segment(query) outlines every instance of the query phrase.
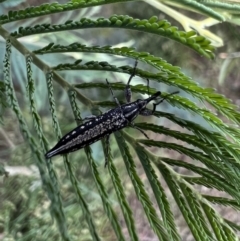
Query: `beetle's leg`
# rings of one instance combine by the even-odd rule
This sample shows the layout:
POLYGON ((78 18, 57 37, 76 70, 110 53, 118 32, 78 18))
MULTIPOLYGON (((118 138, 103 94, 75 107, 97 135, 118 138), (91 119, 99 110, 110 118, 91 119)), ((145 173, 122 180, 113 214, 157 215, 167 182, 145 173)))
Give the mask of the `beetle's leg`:
POLYGON ((148 95, 150 95, 149 92, 149 79, 147 79, 148 92, 148 95))
POLYGON ((136 59, 132 74, 130 76, 125 89, 125 97, 127 102, 129 103, 131 100, 132 93, 131 90, 130 85, 131 79, 135 76, 136 68, 138 63, 136 59))
POLYGON ((160 99, 160 100, 153 104, 154 108, 153 106, 153 114, 155 112, 156 108, 156 106, 163 102, 163 101, 169 97, 169 96, 174 95, 179 93, 179 91, 176 91, 171 93, 166 95, 160 99))
POLYGON ((107 83, 112 96, 113 97, 115 101, 119 108, 120 107, 121 109, 121 106, 117 98, 114 96, 113 91, 110 84, 106 78, 106 81, 107 83))
POLYGON ((147 108, 143 110, 138 114, 144 116, 149 116, 154 114, 156 107, 156 105, 154 105, 153 110, 147 109, 147 108))
POLYGON ((139 114, 143 116, 149 116, 154 114, 156 110, 156 106, 164 101, 165 98, 162 98, 159 102, 155 103, 153 103, 153 109, 152 110, 145 108, 144 110, 140 111, 140 113, 139 114))
POLYGON ((109 149, 110 151, 109 145, 110 145, 109 141, 110 137, 110 135, 107 135, 105 139, 106 148, 105 157, 105 163, 104 168, 105 166, 105 169, 108 164, 108 158, 110 154, 109 149))
POLYGON ((76 119, 76 120, 84 122, 86 121, 90 121, 96 118, 96 116, 94 115, 91 115, 87 116, 85 118, 81 119, 76 119))
POLYGON ((178 93, 180 92, 178 91, 174 92, 173 92, 160 99, 160 100, 155 103, 153 103, 153 110, 150 110, 146 108, 144 110, 140 111, 140 112, 139 114, 144 116, 148 116, 153 115, 156 110, 156 106, 163 102, 167 97, 178 93))
POLYGON ((130 122, 129 125, 131 127, 138 130, 139 131, 148 139, 149 139, 148 135, 141 129, 138 127, 134 125, 135 124, 130 122))

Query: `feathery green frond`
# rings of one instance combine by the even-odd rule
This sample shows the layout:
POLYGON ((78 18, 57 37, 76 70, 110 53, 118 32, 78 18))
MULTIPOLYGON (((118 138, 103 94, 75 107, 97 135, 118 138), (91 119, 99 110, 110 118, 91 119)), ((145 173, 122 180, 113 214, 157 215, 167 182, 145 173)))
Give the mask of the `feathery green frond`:
MULTIPOLYGON (((237 146, 231 145, 233 144, 229 141, 225 140, 224 144, 228 146, 228 149, 232 150, 230 151, 226 151, 226 149, 219 144, 218 147, 217 147, 210 142, 205 139, 200 138, 197 136, 166 129, 166 128, 152 124, 142 123, 138 123, 135 125, 144 130, 150 130, 156 133, 163 134, 173 137, 179 140, 184 141, 190 145, 194 146, 202 150, 213 160, 215 160, 216 165, 222 165, 222 163, 226 163, 221 166, 228 171, 224 165, 228 166, 228 165, 232 167, 238 174, 239 163, 235 160, 234 155, 230 154, 233 153, 239 155, 236 151, 237 146), (224 154, 225 158, 223 159, 222 157, 224 154)), ((213 136, 213 133, 209 133, 209 135, 213 136)))
MULTIPOLYGON (((175 186, 178 185, 181 190, 184 197, 182 197, 182 206, 180 206, 179 197, 181 195, 175 195, 174 197, 178 205, 182 212, 188 213, 186 209, 187 205, 184 200, 185 198, 188 202, 192 202, 188 206, 190 207, 191 211, 195 218, 190 222, 192 226, 194 223, 199 226, 200 224, 200 228, 197 228, 197 232, 195 236, 195 240, 216 240, 214 237, 213 239, 209 229, 205 224, 202 219, 205 219, 203 215, 207 215, 209 222, 216 233, 217 240, 227 240, 227 236, 230 240, 234 240, 236 237, 232 229, 227 223, 223 221, 219 214, 215 211, 203 197, 201 194, 196 191, 190 186, 173 170, 166 165, 161 162, 155 162, 157 166, 161 172, 164 177, 165 181, 170 184, 169 176, 171 176, 174 181, 175 179, 175 186), (218 232, 216 227, 218 226, 218 232), (212 226, 215 225, 215 227, 212 226)), ((188 220, 192 218, 192 216, 188 214, 189 215, 184 215, 186 221, 188 224, 188 220)), ((172 187, 171 191, 174 196, 174 191, 172 187)))
POLYGON ((180 188, 176 181, 171 175, 169 171, 165 166, 160 163, 159 162, 159 166, 157 166, 168 186, 179 208, 193 235, 195 239, 195 240, 200 241, 202 237, 199 231, 198 227, 198 223, 197 223, 195 218, 192 214, 185 200, 180 191, 180 188))
POLYGON ((129 177, 130 177, 134 187, 137 196, 142 205, 146 215, 153 230, 156 233, 160 240, 169 240, 170 237, 164 228, 161 221, 160 221, 149 197, 146 192, 144 188, 144 185, 140 179, 136 172, 136 168, 128 147, 123 138, 121 132, 117 132, 114 134, 121 152, 129 177))
POLYGON ((39 169, 39 170, 43 184, 43 187, 46 191, 50 200, 51 200, 51 205, 50 210, 52 215, 56 220, 58 224, 63 240, 71 240, 69 236, 67 228, 65 215, 63 209, 63 205, 58 186, 58 183, 55 172, 50 161, 46 162, 43 158, 41 151, 39 150, 35 141, 29 131, 22 114, 17 101, 12 82, 11 75, 11 66, 10 62, 11 48, 11 44, 9 40, 7 42, 5 58, 4 63, 4 78, 8 103, 9 105, 15 113, 19 123, 20 129, 24 137, 31 147, 32 151, 36 158, 36 163, 39 169), (49 175, 50 176, 46 175, 47 170, 46 169, 46 165, 48 170, 49 175))
POLYGON ((184 196, 189 207, 199 226, 200 235, 198 236, 201 236, 201 240, 214 240, 212 234, 205 221, 204 213, 203 212, 200 205, 199 200, 196 199, 195 195, 192 191, 188 186, 184 185, 184 183, 180 182, 179 185, 183 195, 185 195, 184 196))
POLYGON ((34 124, 34 126, 41 144, 42 149, 45 153, 47 150, 48 146, 48 142, 43 133, 41 121, 39 114, 37 112, 34 99, 34 90, 35 92, 34 85, 34 81, 32 78, 32 69, 31 67, 32 59, 30 55, 26 56, 26 61, 27 77, 28 81, 26 86, 30 104, 30 108, 34 124))
MULTIPOLYGON (((233 238, 229 239, 229 237, 227 237, 225 230, 223 228, 221 223, 219 219, 217 219, 215 215, 215 211, 211 208, 205 204, 203 203, 202 202, 202 207, 205 212, 205 213, 212 228, 214 232, 217 239, 217 240, 221 241, 220 240, 226 241, 230 240, 234 240, 233 238)), ((236 235, 235 237, 235 241, 236 239, 236 235)))
POLYGON ((157 202, 162 215, 163 221, 166 227, 166 228, 170 235, 170 239, 168 240, 180 240, 180 237, 177 231, 176 226, 174 222, 174 219, 173 214, 170 208, 170 205, 167 199, 167 197, 162 186, 158 180, 158 178, 152 166, 151 165, 148 155, 142 147, 141 145, 137 144, 135 145, 135 149, 139 159, 140 160, 143 167, 147 176, 155 196, 157 202))
POLYGON ((49 106, 52 117, 52 122, 53 128, 56 134, 58 139, 62 138, 61 137, 61 129, 60 129, 56 114, 55 101, 53 94, 53 74, 52 72, 48 72, 47 74, 46 72, 46 78, 48 93, 49 106))
POLYGON ((89 147, 85 147, 85 150, 88 161, 91 168, 92 173, 94 178, 95 183, 98 189, 98 191, 102 199, 103 206, 105 211, 108 216, 110 222, 115 232, 117 239, 120 240, 124 241, 125 239, 123 235, 121 227, 119 221, 115 212, 111 206, 110 203, 108 196, 101 179, 94 160, 91 154, 91 150, 89 147))
MULTIPOLYGON (((190 131, 194 133, 198 138, 203 140, 203 141, 216 147, 221 154, 221 150, 225 150, 227 152, 235 158, 235 162, 238 163, 239 157, 239 149, 237 144, 235 143, 229 142, 224 136, 219 133, 214 131, 210 131, 196 123, 183 119, 177 117, 169 113, 161 112, 156 110, 155 115, 158 117, 164 117, 179 125, 183 128, 185 128, 190 131)), ((233 133, 234 132, 234 128, 232 128, 233 133)))
POLYGON ((174 150, 191 158, 199 161, 206 165, 209 169, 216 170, 220 165, 221 167, 221 175, 222 175, 226 178, 232 177, 231 181, 235 184, 239 191, 240 189, 240 185, 238 182, 239 174, 235 168, 229 163, 226 160, 224 163, 220 162, 213 162, 209 156, 200 151, 197 151, 193 149, 189 148, 173 143, 168 143, 161 141, 157 141, 142 139, 143 140, 138 140, 138 142, 148 146, 153 146, 161 148, 165 148, 174 150))
POLYGON ((221 191, 224 191, 233 197, 237 200, 240 200, 240 196, 239 191, 236 187, 235 185, 228 181, 229 179, 224 178, 219 175, 220 174, 213 172, 218 169, 217 168, 218 164, 214 167, 216 168, 211 171, 205 168, 188 163, 179 161, 180 160, 175 160, 167 158, 161 158, 161 160, 169 165, 174 166, 183 167, 194 172, 196 174, 200 175, 200 177, 190 176, 182 176, 183 179, 192 184, 197 184, 205 186, 209 188, 214 188, 221 191))
POLYGON ((67 157, 64 157, 66 165, 66 169, 68 173, 68 175, 70 179, 75 192, 80 206, 83 212, 84 217, 86 220, 88 224, 89 230, 94 241, 99 241, 101 240, 96 230, 95 224, 94 223, 93 218, 88 207, 87 203, 84 199, 80 191, 79 187, 79 183, 73 172, 72 167, 67 157))
MULTIPOLYGON (((205 139, 199 137, 195 135, 184 133, 166 128, 165 127, 147 123, 136 123, 136 126, 144 130, 149 130, 155 133, 164 134, 164 135, 173 137, 178 140, 184 141, 185 142, 189 145, 191 145, 203 150, 207 154, 213 159, 216 159, 217 161, 221 161, 222 157, 222 155, 227 156, 228 154, 224 148, 218 148, 205 140, 205 139)), ((234 161, 233 157, 229 156, 228 160, 234 161)), ((209 135, 213 135, 213 133, 209 133, 209 135)), ((229 142, 229 145, 231 145, 231 142, 229 142)))
POLYGON ((4 82, 0 80, 0 124, 2 124, 2 118, 4 110, 7 108, 7 104, 5 90, 5 86, 4 82))
POLYGON ((137 30, 143 32, 155 34, 172 39, 195 50, 200 54, 208 58, 213 58, 214 56, 212 52, 214 48, 210 45, 210 41, 201 36, 197 36, 195 31, 191 31, 189 32, 179 31, 177 27, 171 25, 168 21, 164 20, 160 20, 155 16, 151 17, 149 20, 145 19, 133 19, 132 17, 121 15, 114 15, 109 18, 100 18, 95 20, 84 18, 79 21, 75 21, 69 20, 64 23, 66 24, 56 25, 47 24, 37 25, 31 28, 30 26, 25 28, 21 27, 18 31, 11 34, 12 37, 18 38, 35 34, 50 33, 60 31, 74 30, 78 29, 91 28, 120 28, 124 29, 137 30))
POLYGON ((65 4, 61 4, 56 2, 54 3, 45 3, 35 7, 31 7, 17 11, 9 11, 8 15, 1 15, 0 18, 0 24, 3 24, 8 23, 13 21, 17 21, 23 19, 31 18, 35 17, 49 15, 47 14, 59 13, 67 11, 96 6, 100 6, 100 5, 113 3, 124 2, 129 2, 133 0, 73 0, 75 1, 70 1, 65 4))
POLYGON ((121 207, 122 211, 128 230, 131 240, 139 240, 136 230, 132 212, 130 207, 128 203, 124 192, 124 188, 122 184, 121 185, 121 181, 113 162, 111 154, 111 149, 109 146, 109 156, 106 152, 106 143, 104 143, 103 148, 105 151, 105 157, 108 158, 108 162, 107 165, 109 172, 109 173, 111 176, 112 181, 115 188, 119 203, 121 207))

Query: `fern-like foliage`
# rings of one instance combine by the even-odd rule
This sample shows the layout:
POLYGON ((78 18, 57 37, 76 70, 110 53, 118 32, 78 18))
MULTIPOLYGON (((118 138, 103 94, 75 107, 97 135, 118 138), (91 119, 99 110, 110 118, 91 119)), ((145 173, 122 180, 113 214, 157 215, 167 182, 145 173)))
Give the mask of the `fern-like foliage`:
POLYGON ((210 41, 200 36, 196 36, 196 31, 183 32, 185 31, 179 31, 177 27, 172 26, 168 21, 164 20, 159 21, 157 17, 154 16, 148 20, 146 19, 141 20, 139 19, 134 19, 129 16, 118 15, 114 15, 107 19, 105 18, 100 18, 95 20, 84 18, 79 21, 75 21, 69 20, 63 24, 59 25, 51 25, 49 24, 37 25, 33 27, 28 27, 24 28, 20 27, 18 31, 11 34, 13 36, 17 38, 35 34, 72 30, 90 28, 118 28, 134 30, 160 35, 172 39, 192 48, 201 54, 212 59, 214 55, 213 55, 212 51, 214 47, 210 45, 210 41))
MULTIPOLYGON (((188 113, 193 113, 204 120, 205 126, 171 113, 155 111, 156 123, 139 122, 134 125, 157 138, 143 139, 135 138, 125 130, 114 133, 117 147, 126 168, 125 174, 130 180, 148 223, 158 239, 165 241, 180 241, 182 238, 174 216, 174 205, 170 198, 169 191, 195 240, 238 240, 239 225, 221 216, 213 204, 230 207, 240 211, 240 131, 236 127, 240 122, 240 114, 231 102, 211 88, 204 88, 182 72, 180 68, 172 65, 161 58, 145 52, 140 52, 132 47, 93 46, 75 42, 65 45, 50 41, 43 47, 27 48, 21 41, 22 37, 48 33, 63 32, 66 36, 72 30, 107 28, 137 31, 148 34, 153 34, 154 38, 167 37, 209 59, 214 58, 214 49, 210 41, 193 31, 181 31, 166 20, 153 16, 148 19, 139 19, 126 15, 113 15, 107 18, 83 17, 77 20, 65 20, 59 24, 46 23, 28 27, 19 26, 18 31, 8 31, 3 24, 59 13, 113 3, 131 2, 127 0, 73 0, 65 4, 49 3, 16 11, 10 11, 5 15, 0 16, 0 34, 5 40, 5 56, 3 60, 3 80, 0 84, 1 105, 10 108, 15 113, 20 129, 34 156, 33 161, 39 170, 42 186, 50 202, 50 212, 63 240, 79 240, 78 229, 82 231, 81 222, 74 232, 69 227, 72 220, 67 207, 68 200, 63 198, 61 178, 52 160, 45 160, 44 155, 49 148, 48 140, 42 120, 37 106, 35 97, 38 86, 33 78, 34 70, 33 66, 37 66, 44 74, 47 92, 48 106, 50 110, 53 130, 55 134, 55 143, 62 135, 58 117, 58 108, 60 100, 56 96, 57 84, 62 87, 66 96, 73 116, 80 125, 84 108, 92 112, 97 111, 101 113, 100 107, 114 108, 116 103, 100 97, 101 89, 109 89, 104 80, 100 81, 93 80, 84 82, 70 80, 62 74, 77 71, 79 77, 86 71, 113 72, 131 75, 134 67, 127 65, 116 66, 106 57, 92 57, 94 53, 134 59, 153 67, 155 71, 147 71, 140 66, 135 70, 136 76, 150 80, 150 87, 132 82, 131 89, 134 94, 155 94, 163 83, 180 91, 179 95, 168 96, 166 100, 169 104, 188 113), (33 130, 24 118, 23 111, 20 107, 13 83, 11 64, 14 57, 11 51, 13 47, 26 58, 26 90, 28 107, 30 111, 33 130), (56 64, 39 57, 53 55, 57 60, 57 55, 67 53, 83 54, 81 58, 74 61, 70 60, 56 64), (209 196, 198 190, 195 185, 224 192, 228 197, 209 196), (161 154, 163 149, 173 150, 188 158, 190 162, 161 154), (165 118, 180 128, 176 131, 159 124, 159 118, 165 118), (145 188, 145 183, 138 172, 137 159, 148 181, 152 194, 145 188), (93 100, 86 93, 85 89, 92 89, 100 96, 93 100), (229 123, 223 122, 217 112, 226 118, 229 123), (186 94, 196 99, 198 103, 186 98, 186 94), (160 136, 172 138, 167 142, 163 141, 160 136), (182 174, 178 169, 185 170, 188 174, 182 174), (210 104, 214 111, 209 109, 210 104)), ((141 240, 135 218, 135 207, 129 203, 127 190, 116 161, 112 160, 114 147, 110 144, 110 153, 108 166, 103 175, 98 166, 99 161, 91 147, 84 148, 85 155, 82 159, 87 160, 91 174, 109 226, 107 230, 112 232, 116 240, 141 240), (113 187, 118 203, 116 207, 109 193, 113 187), (108 175, 111 182, 106 185, 103 177, 108 175), (120 209, 122 213, 122 220, 118 214, 120 209), (123 228, 122 221, 127 228, 123 228)), ((81 185, 82 178, 77 175, 76 166, 70 161, 72 156, 64 156, 63 161, 70 187, 69 195, 73 195, 79 211, 86 223, 92 240, 108 240, 99 227, 99 221, 94 219, 93 208, 88 202, 81 185)), ((222 19, 221 15, 213 11, 211 1, 199 3, 192 1, 181 1, 181 5, 197 9, 202 13, 222 19)), ((111 89, 124 91, 126 85, 122 82, 111 81, 111 89)), ((16 238, 15 231, 10 228, 3 231, 4 235, 16 238)), ((30 231, 23 233, 27 240, 39 231, 30 231)), ((0 222, 7 228, 9 219, 3 219, 0 213, 0 222)), ((107 156, 106 143, 102 141, 102 153, 107 156)), ((221 8, 222 4, 216 3, 214 8, 221 8)), ((162 97, 166 97, 167 93, 162 93, 162 97)), ((0 115, 0 120, 5 119, 0 115)))

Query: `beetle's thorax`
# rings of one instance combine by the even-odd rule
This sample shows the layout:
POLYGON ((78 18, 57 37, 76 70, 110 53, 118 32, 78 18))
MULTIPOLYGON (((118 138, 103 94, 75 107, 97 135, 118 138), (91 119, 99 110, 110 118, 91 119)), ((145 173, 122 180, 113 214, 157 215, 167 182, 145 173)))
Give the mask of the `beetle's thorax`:
POLYGON ((151 101, 157 99, 161 93, 160 92, 156 92, 155 94, 145 99, 139 99, 133 102, 126 104, 122 105, 121 107, 123 114, 124 117, 130 122, 132 122, 139 114, 140 113, 146 109, 147 104, 151 101))
POLYGON ((147 102, 144 100, 137 100, 137 101, 130 103, 122 105, 122 111, 125 118, 130 122, 131 122, 138 116, 140 112, 146 108, 147 102))

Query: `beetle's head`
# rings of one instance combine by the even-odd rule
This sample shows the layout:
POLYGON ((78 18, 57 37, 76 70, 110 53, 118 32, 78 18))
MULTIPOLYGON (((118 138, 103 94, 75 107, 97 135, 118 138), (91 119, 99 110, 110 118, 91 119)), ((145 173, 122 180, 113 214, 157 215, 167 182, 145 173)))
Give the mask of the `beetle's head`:
POLYGON ((167 95, 159 100, 158 97, 160 97, 161 93, 159 90, 158 92, 157 92, 148 98, 144 99, 139 99, 134 102, 126 104, 122 106, 123 112, 124 115, 126 119, 128 119, 129 122, 132 122, 139 114, 146 115, 151 115, 151 110, 149 114, 148 111, 144 113, 144 109, 145 110, 147 105, 150 101, 158 99, 153 105, 154 106, 152 112, 153 113, 154 113, 156 106, 164 101, 168 96, 178 93, 179 92, 174 92, 167 95))
POLYGON ((126 104, 122 106, 123 113, 126 119, 128 119, 129 122, 132 122, 139 114, 142 110, 144 110, 149 102, 156 99, 157 98, 161 95, 161 92, 156 92, 155 94, 146 99, 139 99, 131 103, 126 104))

